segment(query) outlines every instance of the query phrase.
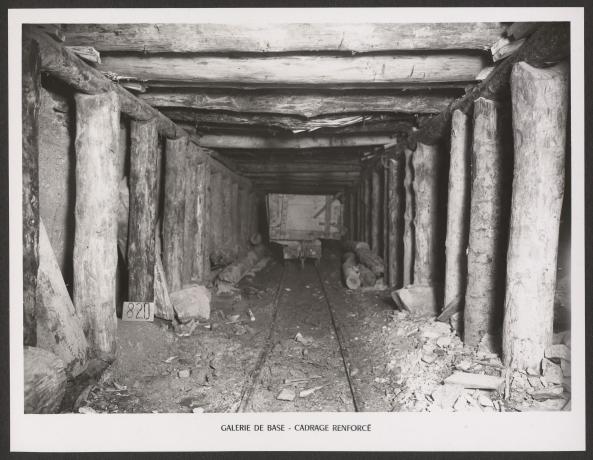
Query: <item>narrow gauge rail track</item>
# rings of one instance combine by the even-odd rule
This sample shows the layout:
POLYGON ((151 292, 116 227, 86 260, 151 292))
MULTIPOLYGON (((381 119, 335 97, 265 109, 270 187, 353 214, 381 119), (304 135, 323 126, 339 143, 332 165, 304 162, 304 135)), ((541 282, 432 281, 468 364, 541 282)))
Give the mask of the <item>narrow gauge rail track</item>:
MULTIPOLYGON (((262 369, 273 349, 276 338, 276 328, 280 302, 284 287, 286 276, 286 264, 282 269, 282 273, 272 301, 272 318, 268 334, 254 367, 246 379, 242 390, 239 404, 235 412, 244 412, 248 410, 252 398, 257 388, 260 375, 262 369)), ((363 410, 362 400, 350 374, 350 360, 343 333, 336 320, 335 310, 324 284, 323 278, 318 265, 316 263, 315 268, 318 282, 321 286, 321 291, 323 294, 323 300, 328 308, 331 325, 335 333, 339 348, 340 354, 348 384, 354 410, 358 412, 363 410)))

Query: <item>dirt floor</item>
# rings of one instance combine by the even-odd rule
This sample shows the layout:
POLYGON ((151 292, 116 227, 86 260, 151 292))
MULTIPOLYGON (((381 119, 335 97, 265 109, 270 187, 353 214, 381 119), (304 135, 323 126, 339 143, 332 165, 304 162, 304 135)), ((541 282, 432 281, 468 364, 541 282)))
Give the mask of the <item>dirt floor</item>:
MULTIPOLYGON (((565 410, 570 408, 570 357, 549 359, 548 376, 534 376, 521 373, 505 373, 498 356, 484 345, 476 349, 465 348, 449 324, 396 311, 388 291, 350 291, 343 287, 340 277, 340 252, 328 247, 318 267, 308 260, 303 269, 297 262, 284 263, 272 259, 262 271, 241 281, 236 292, 212 297, 211 320, 192 328, 173 328, 170 323, 158 320, 153 323, 118 322, 118 357, 106 371, 95 366, 72 386, 62 412, 110 413, 326 411, 484 411, 565 410), (489 375, 503 382, 497 389, 479 389, 443 383, 453 372, 489 375), (332 309, 337 330, 333 325, 329 305, 332 309)), ((570 334, 555 334, 557 344, 570 344, 570 334)))

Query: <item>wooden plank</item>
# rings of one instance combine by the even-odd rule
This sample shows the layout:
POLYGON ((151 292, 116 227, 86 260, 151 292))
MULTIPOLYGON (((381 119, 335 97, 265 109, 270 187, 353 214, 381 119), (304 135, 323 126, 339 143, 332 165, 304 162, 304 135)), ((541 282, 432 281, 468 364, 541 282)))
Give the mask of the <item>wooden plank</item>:
POLYGON ((257 149, 306 149, 324 147, 344 147, 367 146, 391 144, 397 141, 397 135, 387 135, 333 136, 329 135, 321 136, 308 136, 273 138, 263 136, 217 135, 207 134, 196 138, 198 144, 205 147, 212 148, 257 149))
POLYGON ((474 82, 477 74, 489 63, 482 54, 466 54, 456 53, 423 54, 413 55, 408 54, 341 57, 320 55, 234 58, 225 57, 199 56, 188 59, 184 57, 156 56, 104 56, 102 64, 96 65, 99 70, 127 76, 144 81, 190 82, 222 86, 225 83, 280 85, 291 84, 323 86, 340 84, 365 85, 404 83, 459 82, 474 82))
POLYGON ((117 237, 118 185, 117 158, 114 154, 118 147, 119 125, 119 101, 115 91, 94 95, 76 94, 76 180, 75 229, 73 260, 73 297, 74 305, 79 316, 93 356, 109 362, 114 359, 116 350, 116 298, 115 285, 117 262, 117 237))
MULTIPOLYGON (((331 114, 371 113, 375 112, 424 113, 437 113, 443 110, 454 100, 456 93, 449 92, 389 91, 377 91, 362 93, 331 93, 313 92, 297 94, 244 91, 240 92, 222 93, 202 90, 174 92, 155 91, 139 95, 140 99, 154 107, 163 108, 190 108, 202 111, 211 110, 240 113, 244 116, 249 113, 258 114, 262 121, 262 114, 290 115, 308 118, 331 114)), ((199 121, 205 121, 202 117, 199 121)))
POLYGON ((39 119, 41 76, 40 72, 41 64, 38 45, 36 41, 24 38, 22 52, 22 188, 23 262, 23 345, 36 346, 36 290, 39 259, 38 247, 39 243, 39 119))
POLYGON ((487 49, 504 30, 504 26, 497 22, 485 23, 367 23, 341 24, 337 23, 197 24, 62 24, 62 32, 66 38, 66 44, 93 46, 101 52, 182 53, 206 53, 255 52, 260 53, 314 51, 368 52, 402 50, 487 49))

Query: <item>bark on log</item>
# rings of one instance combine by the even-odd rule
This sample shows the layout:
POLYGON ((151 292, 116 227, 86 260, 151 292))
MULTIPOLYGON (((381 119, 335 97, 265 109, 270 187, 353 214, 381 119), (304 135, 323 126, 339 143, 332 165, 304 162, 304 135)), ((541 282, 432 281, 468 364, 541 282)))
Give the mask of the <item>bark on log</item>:
POLYGON ((501 317, 500 292, 504 288, 499 279, 504 269, 504 250, 502 237, 504 164, 507 160, 502 143, 501 117, 497 103, 480 97, 474 104, 474 119, 471 200, 467 271, 468 275, 465 299, 464 322, 464 341, 466 345, 477 346, 484 335, 493 332, 500 326, 499 321, 501 317))
POLYGON ((53 353, 63 361, 67 375, 71 378, 75 377, 86 369, 88 354, 88 343, 84 334, 80 319, 77 315, 63 279, 58 263, 42 220, 40 220, 39 241, 39 268, 37 284, 37 346, 53 353))
POLYGON ((413 189, 414 174, 413 163, 413 151, 409 149, 405 149, 405 167, 404 182, 405 200, 404 223, 403 256, 403 287, 407 286, 413 283, 414 279, 413 275, 414 271, 415 235, 414 223, 415 209, 415 199, 413 189))
POLYGON ((368 267, 361 263, 358 266, 359 275, 362 288, 363 287, 374 287, 377 281, 377 277, 368 267))
POLYGON ((196 224, 196 229, 194 237, 194 258, 191 278, 193 282, 205 285, 209 277, 209 269, 210 265, 209 256, 209 233, 211 232, 207 207, 209 198, 208 193, 210 177, 210 170, 208 162, 204 162, 198 165, 196 179, 196 204, 195 208, 196 224))
POLYGON ((414 272, 414 284, 430 285, 439 279, 439 268, 440 259, 438 215, 439 209, 439 182, 438 177, 440 168, 439 153, 437 147, 418 143, 413 158, 414 178, 413 187, 416 206, 414 219, 415 237, 414 272))
POLYGON ((369 245, 365 242, 345 241, 343 244, 345 251, 354 252, 358 258, 359 262, 371 270, 376 277, 380 277, 384 272, 384 264, 382 258, 371 252, 369 245))
POLYGON ((351 252, 346 252, 343 257, 342 270, 345 285, 350 289, 353 290, 360 288, 361 282, 357 265, 357 262, 355 254, 351 252))
POLYGON ((381 176, 379 171, 374 167, 371 172, 371 245, 371 249, 374 254, 379 255, 381 254, 380 240, 381 234, 381 176))
POLYGON ((210 180, 210 198, 209 202, 210 218, 210 225, 211 229, 209 233, 210 256, 212 260, 214 253, 219 250, 221 246, 222 236, 221 230, 222 222, 221 214, 222 210, 222 199, 221 182, 222 178, 221 173, 212 170, 210 180))
POLYGON ((84 331, 91 348, 91 353, 101 359, 109 361, 114 357, 116 345, 116 314, 115 281, 117 262, 117 238, 118 184, 117 159, 114 155, 118 147, 119 123, 119 104, 117 95, 113 92, 94 95, 76 94, 76 184, 75 233, 73 257, 74 276, 73 283, 74 305, 82 321, 84 331))
POLYGON ((371 183, 371 178, 368 171, 363 175, 364 195, 365 201, 364 205, 365 209, 364 220, 364 237, 363 241, 367 243, 370 248, 371 242, 371 223, 372 219, 371 216, 372 210, 371 183))
POLYGON ((193 266, 195 258, 195 239, 197 231, 197 216, 196 212, 197 206, 197 189, 198 171, 200 159, 194 153, 193 145, 189 145, 186 153, 185 188, 185 196, 183 234, 183 247, 182 286, 190 283, 193 270, 193 266))
POLYGON ((261 244, 256 246, 255 246, 248 252, 246 256, 229 265, 223 270, 222 270, 218 276, 218 282, 233 285, 237 284, 257 263, 266 254, 266 247, 261 244))
POLYGON ((384 285, 389 285, 390 269, 391 264, 390 259, 389 236, 389 173, 388 162, 382 168, 382 180, 381 203, 382 203, 381 210, 382 232, 381 238, 382 256, 385 267, 383 278, 384 285))
POLYGON ((161 253, 161 240, 158 231, 155 234, 155 260, 154 283, 154 293, 155 311, 154 315, 159 318, 170 321, 174 320, 175 314, 167 285, 166 278, 162 262, 161 253))
POLYGON ((42 414, 57 413, 61 403, 65 394, 67 379, 64 364, 62 360, 54 354, 46 350, 36 347, 24 346, 24 410, 25 414, 42 414))
POLYGON ((169 290, 173 292, 182 289, 183 269, 184 234, 186 170, 186 155, 188 144, 188 138, 179 138, 166 140, 164 209, 163 222, 163 264, 169 290))
POLYGON ((239 257, 240 229, 240 218, 239 211, 240 213, 239 200, 239 186, 237 182, 233 181, 231 187, 230 207, 231 209, 231 218, 230 222, 231 228, 231 238, 230 242, 231 244, 232 252, 235 257, 239 257))
POLYGON ((388 166, 388 172, 389 176, 388 183, 388 211, 389 229, 388 234, 389 260, 389 286, 392 288, 398 288, 402 287, 403 279, 403 251, 404 229, 404 208, 405 202, 403 185, 405 176, 403 152, 397 152, 395 158, 389 159, 388 166))
POLYGON ((136 302, 152 302, 154 298, 155 247, 155 228, 157 219, 156 192, 156 185, 158 145, 158 135, 156 121, 143 122, 132 120, 130 126, 130 154, 129 215, 128 252, 128 300, 136 302))
POLYGON ((117 225, 117 242, 118 248, 123 260, 127 262, 129 223, 129 190, 126 176, 120 180, 118 188, 118 202, 117 225))
POLYGON ((515 368, 538 368, 546 347, 552 344, 552 332, 558 244, 559 225, 564 189, 565 148, 569 79, 568 65, 564 63, 548 69, 537 69, 525 63, 519 63, 514 66, 511 77, 512 101, 512 114, 515 148, 515 164, 513 185, 509 246, 507 258, 507 276, 503 333, 503 358, 505 365, 515 368))
POLYGON ((448 306, 455 298, 464 298, 467 276, 467 257, 466 253, 468 242, 469 210, 471 134, 469 119, 463 112, 457 110, 453 113, 451 131, 450 165, 449 172, 447 218, 445 286, 444 305, 448 306))
POLYGON ((22 188, 23 260, 23 344, 32 346, 36 346, 36 310, 35 306, 37 274, 39 263, 38 247, 39 233, 39 119, 41 77, 40 70, 41 64, 38 43, 25 37, 23 41, 22 52, 22 188))
POLYGON ((222 235, 222 249, 226 257, 231 261, 235 259, 233 252, 233 240, 232 242, 234 226, 233 228, 232 197, 232 177, 223 175, 221 185, 222 200, 221 207, 222 217, 221 226, 219 230, 222 235))

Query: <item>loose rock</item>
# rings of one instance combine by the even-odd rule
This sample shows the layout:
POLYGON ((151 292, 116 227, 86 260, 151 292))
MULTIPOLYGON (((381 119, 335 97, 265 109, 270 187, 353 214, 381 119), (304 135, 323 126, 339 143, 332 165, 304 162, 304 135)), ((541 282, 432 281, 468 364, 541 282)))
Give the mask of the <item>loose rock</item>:
POLYGON ((563 380, 563 375, 561 367, 548 359, 544 358, 542 361, 542 369, 543 375, 547 382, 554 384, 562 384, 563 380))
POLYGON ((294 391, 290 389, 282 389, 282 391, 278 394, 276 398, 277 400, 288 401, 292 401, 295 399, 296 395, 294 391))

